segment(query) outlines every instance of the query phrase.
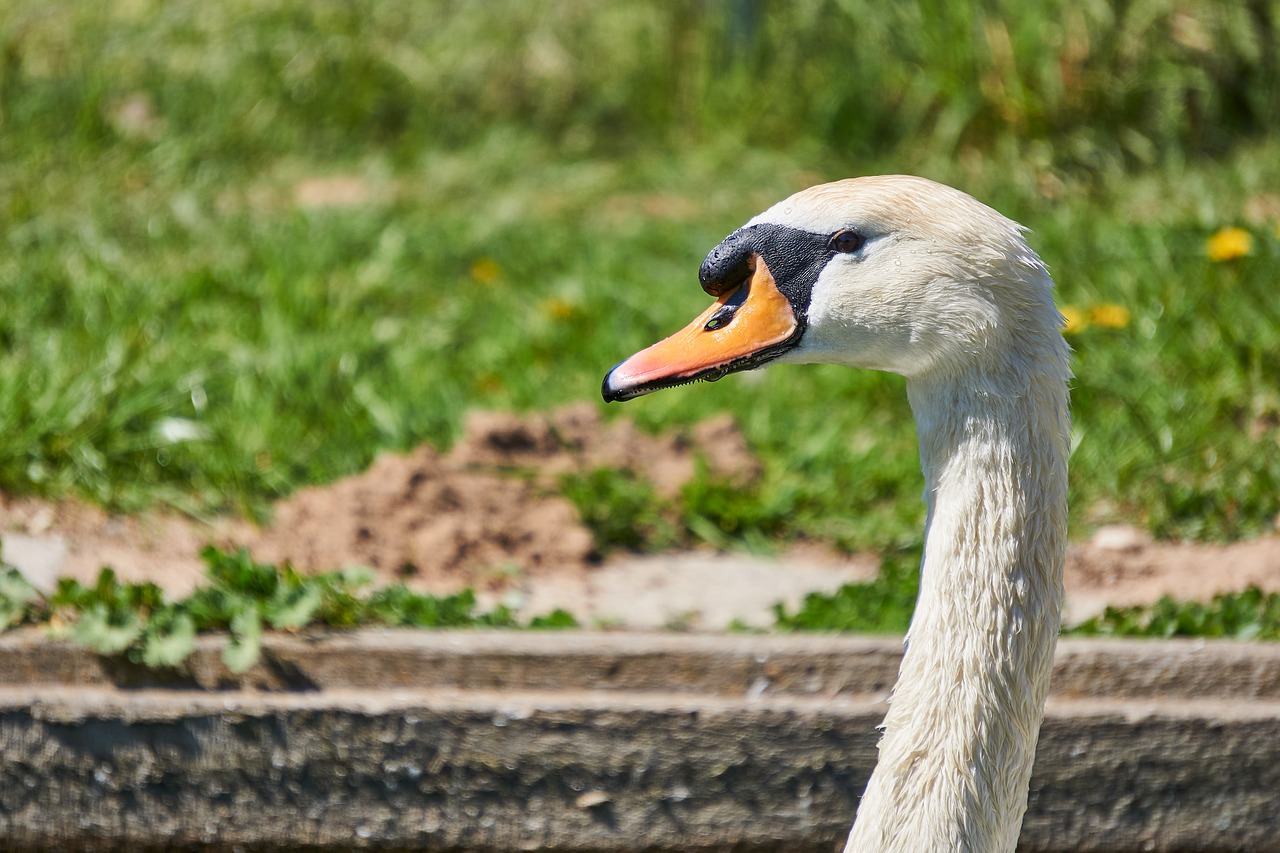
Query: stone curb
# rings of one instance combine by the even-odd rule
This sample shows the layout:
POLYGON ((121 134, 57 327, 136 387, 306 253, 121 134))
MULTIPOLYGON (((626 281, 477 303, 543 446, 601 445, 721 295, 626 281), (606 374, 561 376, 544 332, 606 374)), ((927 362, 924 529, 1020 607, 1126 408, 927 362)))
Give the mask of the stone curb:
MULTIPOLYGON (((218 638, 206 638, 183 669, 159 675, 23 631, 0 637, 0 850, 197 850, 674 851, 830 851, 838 848, 875 757, 876 728, 897 666, 901 639, 821 636, 731 636, 510 632, 372 632, 266 638, 262 664, 240 677, 221 667, 218 638)), ((1068 641, 1060 645, 1048 716, 1042 732, 1021 849, 1040 851, 1280 850, 1280 646, 1233 642, 1068 641)))

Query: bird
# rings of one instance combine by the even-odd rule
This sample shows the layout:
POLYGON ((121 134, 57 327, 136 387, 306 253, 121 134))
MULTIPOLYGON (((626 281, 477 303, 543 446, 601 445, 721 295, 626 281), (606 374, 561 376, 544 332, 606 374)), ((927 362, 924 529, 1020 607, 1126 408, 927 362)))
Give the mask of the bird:
POLYGON ((878 745, 878 759, 859 803, 845 853, 908 851, 1014 851, 1020 830, 1061 620, 1067 528, 1067 465, 1070 443, 1069 387, 1073 368, 1048 268, 1027 242, 1025 228, 960 190, 916 176, 889 175, 852 178, 803 189, 750 220, 712 249, 699 269, 700 285, 717 300, 685 328, 624 360, 607 373, 601 389, 606 401, 623 401, 663 389, 775 364, 830 363, 901 374, 915 422, 924 484, 925 526, 920 587, 878 745))

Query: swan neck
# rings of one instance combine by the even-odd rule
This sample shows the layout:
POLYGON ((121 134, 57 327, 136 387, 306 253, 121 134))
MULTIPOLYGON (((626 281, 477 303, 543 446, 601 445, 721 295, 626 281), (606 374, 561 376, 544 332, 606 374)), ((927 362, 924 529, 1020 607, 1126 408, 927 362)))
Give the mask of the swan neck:
POLYGON ((1066 542, 1066 460, 1069 429, 1065 386, 1061 377, 1048 374, 1026 378, 1015 391, 979 376, 942 380, 908 380, 908 390, 918 429, 928 517, 920 591, 898 680, 885 721, 879 761, 866 792, 846 851, 941 850, 1013 851, 1026 805, 1027 791, 1060 622, 1063 560, 1066 542))

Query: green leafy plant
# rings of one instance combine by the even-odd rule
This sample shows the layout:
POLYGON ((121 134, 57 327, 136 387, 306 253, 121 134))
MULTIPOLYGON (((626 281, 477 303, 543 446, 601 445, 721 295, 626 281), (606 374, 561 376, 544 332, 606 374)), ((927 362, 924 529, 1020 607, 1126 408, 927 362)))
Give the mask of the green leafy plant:
MULTIPOLYGON (((289 566, 258 563, 244 550, 229 553, 210 547, 202 551, 208 582, 181 600, 168 601, 155 583, 121 583, 112 568, 103 568, 94 584, 87 586, 73 579, 61 578, 46 600, 11 567, 0 573, 0 629, 27 622, 47 624, 55 636, 69 639, 105 655, 121 655, 150 667, 177 667, 194 649, 198 633, 220 631, 229 635, 223 650, 223 662, 234 672, 245 672, 259 660, 264 629, 297 631, 308 627, 349 628, 370 625, 427 628, 466 627, 522 627, 508 608, 500 606, 489 612, 476 612, 477 600, 470 589, 444 597, 415 593, 400 584, 371 589, 372 572, 352 569, 305 576, 289 566)), ((578 627, 573 615, 557 609, 549 614, 532 618, 527 627, 549 629, 578 627)))
POLYGON ((197 630, 195 621, 190 614, 171 606, 153 612, 146 626, 141 654, 142 662, 151 668, 172 667, 179 665, 194 650, 197 630))
POLYGON ((1119 608, 1109 607, 1100 615, 1074 626, 1067 633, 1081 636, 1186 637, 1215 637, 1266 640, 1280 640, 1280 594, 1262 592, 1257 586, 1251 586, 1240 592, 1218 594, 1208 603, 1176 600, 1169 596, 1164 596, 1152 605, 1119 608))
POLYGON ((39 600, 39 593, 15 568, 0 565, 0 631, 33 618, 32 608, 39 600))
POLYGON ((774 606, 777 628, 788 631, 832 631, 882 633, 901 633, 907 629, 918 592, 920 551, 916 550, 895 553, 885 557, 878 576, 869 582, 845 585, 832 594, 814 593, 808 595, 793 614, 780 604, 774 606))

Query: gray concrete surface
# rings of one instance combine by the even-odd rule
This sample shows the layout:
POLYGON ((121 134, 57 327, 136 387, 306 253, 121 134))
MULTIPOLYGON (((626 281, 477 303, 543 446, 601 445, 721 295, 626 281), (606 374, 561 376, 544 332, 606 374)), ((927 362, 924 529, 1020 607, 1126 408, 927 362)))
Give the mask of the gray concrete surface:
MULTIPOLYGON (((221 668, 216 641, 204 641, 188 667, 160 676, 22 631, 0 636, 0 850, 402 850, 467 851, 829 851, 837 849, 875 759, 875 729, 898 664, 898 639, 499 632, 382 632, 268 639, 262 665, 240 677, 221 668)), ((1280 851, 1280 647, 1237 643, 1063 642, 1038 755, 1022 848, 1031 851, 1280 851)))

